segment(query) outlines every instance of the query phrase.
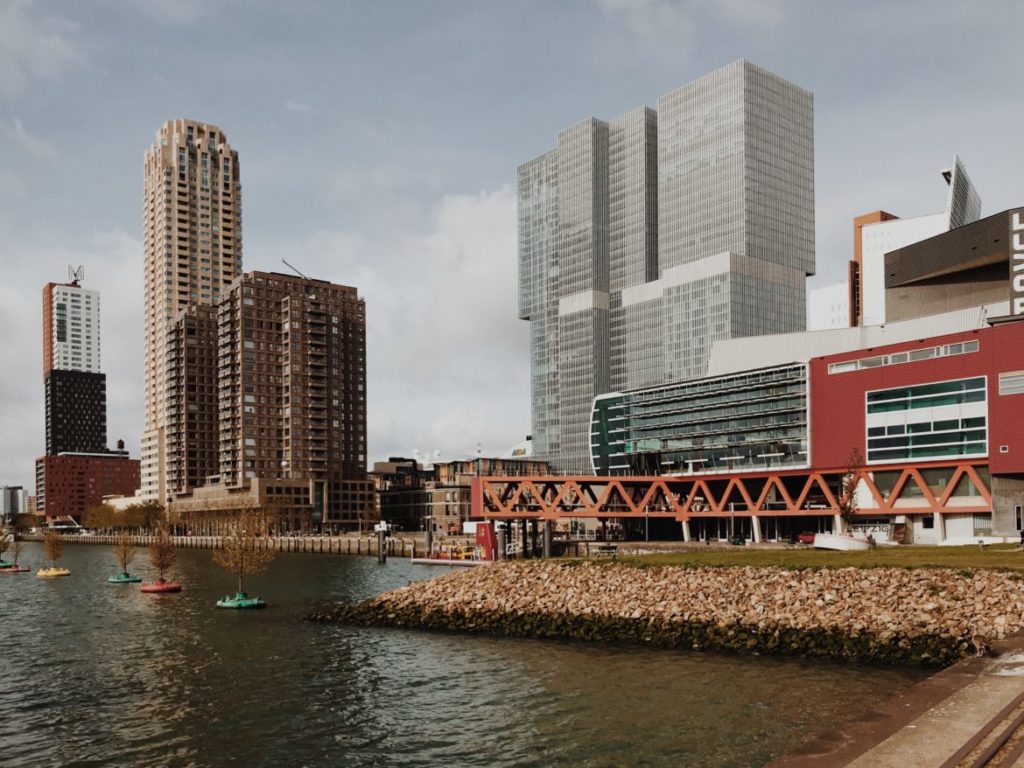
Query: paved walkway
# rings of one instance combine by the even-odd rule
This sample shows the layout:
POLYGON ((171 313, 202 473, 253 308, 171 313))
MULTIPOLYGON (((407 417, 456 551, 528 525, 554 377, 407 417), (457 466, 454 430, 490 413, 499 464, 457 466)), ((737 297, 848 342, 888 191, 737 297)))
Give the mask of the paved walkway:
POLYGON ((842 765, 851 768, 962 768, 987 766, 1003 768, 1024 768, 1024 637, 1018 636, 995 644, 996 656, 966 660, 940 672, 890 700, 877 710, 865 713, 839 730, 828 734, 795 752, 772 763, 770 768, 837 768, 842 765))

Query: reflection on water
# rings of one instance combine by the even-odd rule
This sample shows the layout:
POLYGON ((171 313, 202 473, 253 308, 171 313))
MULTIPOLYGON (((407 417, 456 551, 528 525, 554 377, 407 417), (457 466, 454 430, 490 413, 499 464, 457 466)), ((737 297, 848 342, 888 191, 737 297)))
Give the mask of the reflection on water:
MULTIPOLYGON (((108 546, 69 546, 61 563, 74 571, 66 580, 40 580, 32 574, 0 575, 0 761, 1 765, 290 766, 758 766, 841 718, 850 716, 921 678, 922 671, 836 664, 317 625, 300 620, 318 603, 361 599, 437 572, 396 559, 382 567, 370 558, 281 554, 267 572, 247 581, 247 589, 271 602, 267 611, 228 611, 215 608, 216 599, 234 587, 232 577, 211 563, 209 550, 180 551, 177 572, 187 586, 181 595, 144 595, 136 585, 107 585, 104 579, 118 569, 108 546)), ((22 561, 35 565, 43 563, 39 545, 29 544, 22 561)), ((135 572, 152 577, 141 550, 135 572)))

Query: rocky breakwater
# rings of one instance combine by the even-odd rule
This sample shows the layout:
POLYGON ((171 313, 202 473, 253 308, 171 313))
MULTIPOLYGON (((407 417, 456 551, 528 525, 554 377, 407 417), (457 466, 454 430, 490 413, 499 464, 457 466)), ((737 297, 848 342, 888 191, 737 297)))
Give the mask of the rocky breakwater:
POLYGON ((962 572, 939 569, 822 569, 658 567, 641 569, 630 565, 535 561, 503 563, 418 582, 355 605, 342 606, 309 617, 314 620, 355 624, 483 633, 507 636, 634 643, 699 650, 708 649, 746 653, 777 653, 867 661, 945 665, 962 657, 987 651, 988 642, 1024 629, 1024 581, 1016 574, 992 571, 962 572))

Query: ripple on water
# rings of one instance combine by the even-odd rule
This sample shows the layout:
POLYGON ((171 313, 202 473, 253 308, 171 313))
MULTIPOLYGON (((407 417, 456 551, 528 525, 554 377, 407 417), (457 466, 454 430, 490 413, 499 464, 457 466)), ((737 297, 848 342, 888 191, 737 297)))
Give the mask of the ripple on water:
MULTIPOLYGON (((0 643, 4 656, 0 685, 0 761, 4 766, 91 765, 201 766, 213 765, 412 766, 435 764, 470 766, 745 766, 762 764, 840 717, 849 716, 921 678, 921 671, 422 633, 313 624, 301 619, 314 606, 336 600, 358 600, 435 573, 399 560, 382 567, 367 557, 283 555, 247 586, 272 604, 262 612, 221 611, 213 603, 234 585, 231 578, 211 564, 209 551, 180 551, 178 570, 187 587, 180 595, 144 595, 135 587, 104 583, 117 568, 108 546, 69 546, 62 562, 74 571, 68 579, 48 581, 29 576, 0 579, 0 643)), ((37 545, 28 545, 26 561, 37 566, 42 559, 37 545)), ((132 570, 152 579, 142 552, 132 570)))

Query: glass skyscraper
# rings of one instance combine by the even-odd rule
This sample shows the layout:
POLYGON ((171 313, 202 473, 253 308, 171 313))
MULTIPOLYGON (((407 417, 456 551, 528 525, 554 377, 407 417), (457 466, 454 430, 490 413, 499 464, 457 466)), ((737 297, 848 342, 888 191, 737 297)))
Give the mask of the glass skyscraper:
POLYGON ((532 430, 535 454, 566 472, 590 472, 590 409, 596 396, 703 376, 712 344, 716 339, 802 330, 805 325, 805 277, 814 273, 813 105, 811 93, 747 61, 737 61, 659 99, 658 109, 638 108, 608 123, 590 118, 559 133, 556 148, 519 167, 519 317, 531 322, 532 430))

